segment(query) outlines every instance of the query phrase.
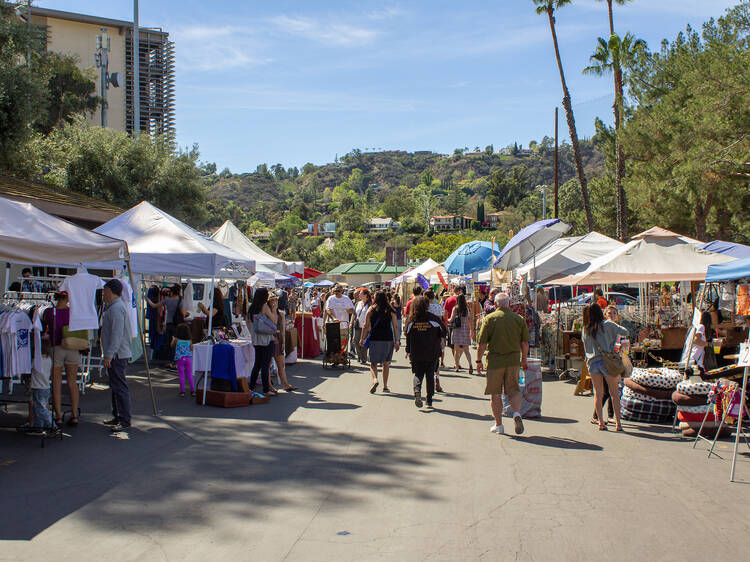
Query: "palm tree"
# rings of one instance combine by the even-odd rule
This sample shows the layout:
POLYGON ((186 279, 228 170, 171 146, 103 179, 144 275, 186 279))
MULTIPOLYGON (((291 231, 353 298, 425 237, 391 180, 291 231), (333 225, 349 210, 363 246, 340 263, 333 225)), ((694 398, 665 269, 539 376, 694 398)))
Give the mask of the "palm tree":
MULTIPOLYGON (((614 30, 613 7, 614 2, 619 5, 623 5, 633 0, 605 0, 607 4, 608 10, 610 31, 610 35, 614 35, 615 31, 614 30)), ((599 0, 597 1, 603 1, 599 0)))
POLYGON ((584 74, 590 74, 602 76, 611 72, 614 76, 615 100, 613 106, 615 125, 615 175, 617 218, 617 238, 624 241, 627 236, 627 203, 623 183, 625 172, 625 159, 620 140, 624 103, 623 66, 627 67, 630 63, 645 46, 645 42, 628 33, 622 40, 617 34, 612 34, 608 41, 600 37, 595 51, 590 59, 593 64, 584 69, 584 74))
MULTIPOLYGON (((616 161, 615 170, 616 179, 617 217, 617 235, 620 240, 624 240, 627 235, 627 204, 623 185, 623 181, 625 170, 625 162, 624 155, 619 142, 619 138, 621 114, 620 107, 616 100, 614 108, 616 136, 615 137, 615 157, 616 161)), ((609 21, 610 37, 615 35, 614 27, 613 8, 613 4, 623 5, 632 0, 605 0, 607 4, 609 21)), ((615 85, 615 96, 623 99, 623 85, 621 69, 620 65, 614 65, 613 70, 615 85)))
POLYGON ((569 129, 576 167, 587 224, 589 231, 594 231, 594 225, 586 179, 581 156, 573 110, 569 91, 566 82, 560 55, 555 26, 555 10, 571 3, 571 0, 532 0, 537 7, 537 14, 548 16, 563 93, 562 104, 566 112, 566 116, 569 129))

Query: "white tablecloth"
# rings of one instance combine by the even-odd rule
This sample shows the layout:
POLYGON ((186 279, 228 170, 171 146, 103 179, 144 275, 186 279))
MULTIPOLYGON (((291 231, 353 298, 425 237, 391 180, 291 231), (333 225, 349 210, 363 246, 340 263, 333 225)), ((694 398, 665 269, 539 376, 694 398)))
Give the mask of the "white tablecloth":
MULTIPOLYGON (((255 355, 254 347, 250 339, 239 339, 228 342, 233 346, 235 353, 234 352, 235 365, 237 377, 249 378, 254 365, 255 355)), ((211 360, 209 350, 213 344, 195 344, 193 347, 193 373, 203 371, 210 371, 211 365, 211 360)))

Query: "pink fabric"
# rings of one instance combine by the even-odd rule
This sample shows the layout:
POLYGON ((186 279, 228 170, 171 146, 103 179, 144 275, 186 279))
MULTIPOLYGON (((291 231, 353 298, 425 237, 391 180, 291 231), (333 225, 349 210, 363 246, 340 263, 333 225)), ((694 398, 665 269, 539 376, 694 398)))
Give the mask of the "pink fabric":
POLYGON ((192 357, 183 357, 178 360, 176 364, 179 378, 180 388, 180 392, 185 392, 185 379, 187 378, 191 392, 195 391, 195 389, 192 374, 192 357))

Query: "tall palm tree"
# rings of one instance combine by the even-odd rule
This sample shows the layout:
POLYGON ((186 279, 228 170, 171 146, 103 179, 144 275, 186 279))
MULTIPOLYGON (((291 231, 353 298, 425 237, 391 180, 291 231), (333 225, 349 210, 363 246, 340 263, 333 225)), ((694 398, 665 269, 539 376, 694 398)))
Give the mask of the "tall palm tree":
MULTIPOLYGON (((627 203, 623 183, 625 171, 625 158, 619 141, 619 137, 621 120, 621 110, 622 106, 617 104, 617 98, 623 99, 623 88, 622 71, 619 64, 615 64, 612 69, 614 76, 616 100, 614 106, 615 128, 616 132, 615 139, 615 161, 617 220, 617 236, 620 240, 624 240, 627 235, 627 203)), ((633 0, 605 0, 607 4, 609 23, 610 37, 615 35, 613 11, 613 4, 623 5, 633 0)))
POLYGON ((571 0, 532 0, 537 7, 537 14, 548 16, 555 52, 556 59, 562 84, 563 96, 562 104, 565 110, 575 162, 588 229, 590 231, 594 231, 594 223, 591 208, 587 183, 581 156, 572 104, 564 73, 560 55, 555 26, 555 11, 564 6, 571 3, 571 0))
MULTIPOLYGON (((609 21, 610 31, 610 35, 613 35, 615 33, 614 28, 613 7, 613 4, 623 5, 633 0, 603 0, 607 2, 609 21)), ((603 1, 599 0, 597 1, 603 1)))
POLYGON ((639 51, 645 48, 645 42, 628 33, 622 40, 617 34, 611 35, 608 41, 600 37, 595 51, 590 58, 592 64, 584 69, 584 74, 591 74, 599 76, 612 73, 614 77, 615 100, 613 106, 615 125, 615 175, 617 218, 617 239, 624 240, 627 236, 627 203, 623 183, 625 172, 625 159, 620 140, 624 102, 623 67, 627 68, 637 55, 639 51))

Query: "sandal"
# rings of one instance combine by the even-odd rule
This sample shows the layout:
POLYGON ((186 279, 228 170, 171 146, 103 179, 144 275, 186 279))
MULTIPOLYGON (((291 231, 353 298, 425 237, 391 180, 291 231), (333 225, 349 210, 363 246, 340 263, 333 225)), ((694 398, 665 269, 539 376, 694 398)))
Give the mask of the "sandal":
POLYGON ((624 430, 622 426, 618 426, 615 428, 615 432, 624 432, 624 430))
POLYGON ((600 423, 596 417, 592 417, 590 421, 590 422, 592 425, 596 425, 600 423))
POLYGON ((283 389, 288 392, 291 392, 295 390, 299 390, 297 389, 299 388, 291 385, 288 386, 283 389))
POLYGON ((600 424, 598 428, 599 431, 608 431, 606 424, 600 424))
POLYGON ((68 420, 67 425, 70 427, 77 427, 79 423, 79 419, 76 417, 72 417, 68 420))
POLYGON ((374 394, 377 388, 379 383, 377 381, 373 383, 370 389, 370 393, 373 394, 374 394))

